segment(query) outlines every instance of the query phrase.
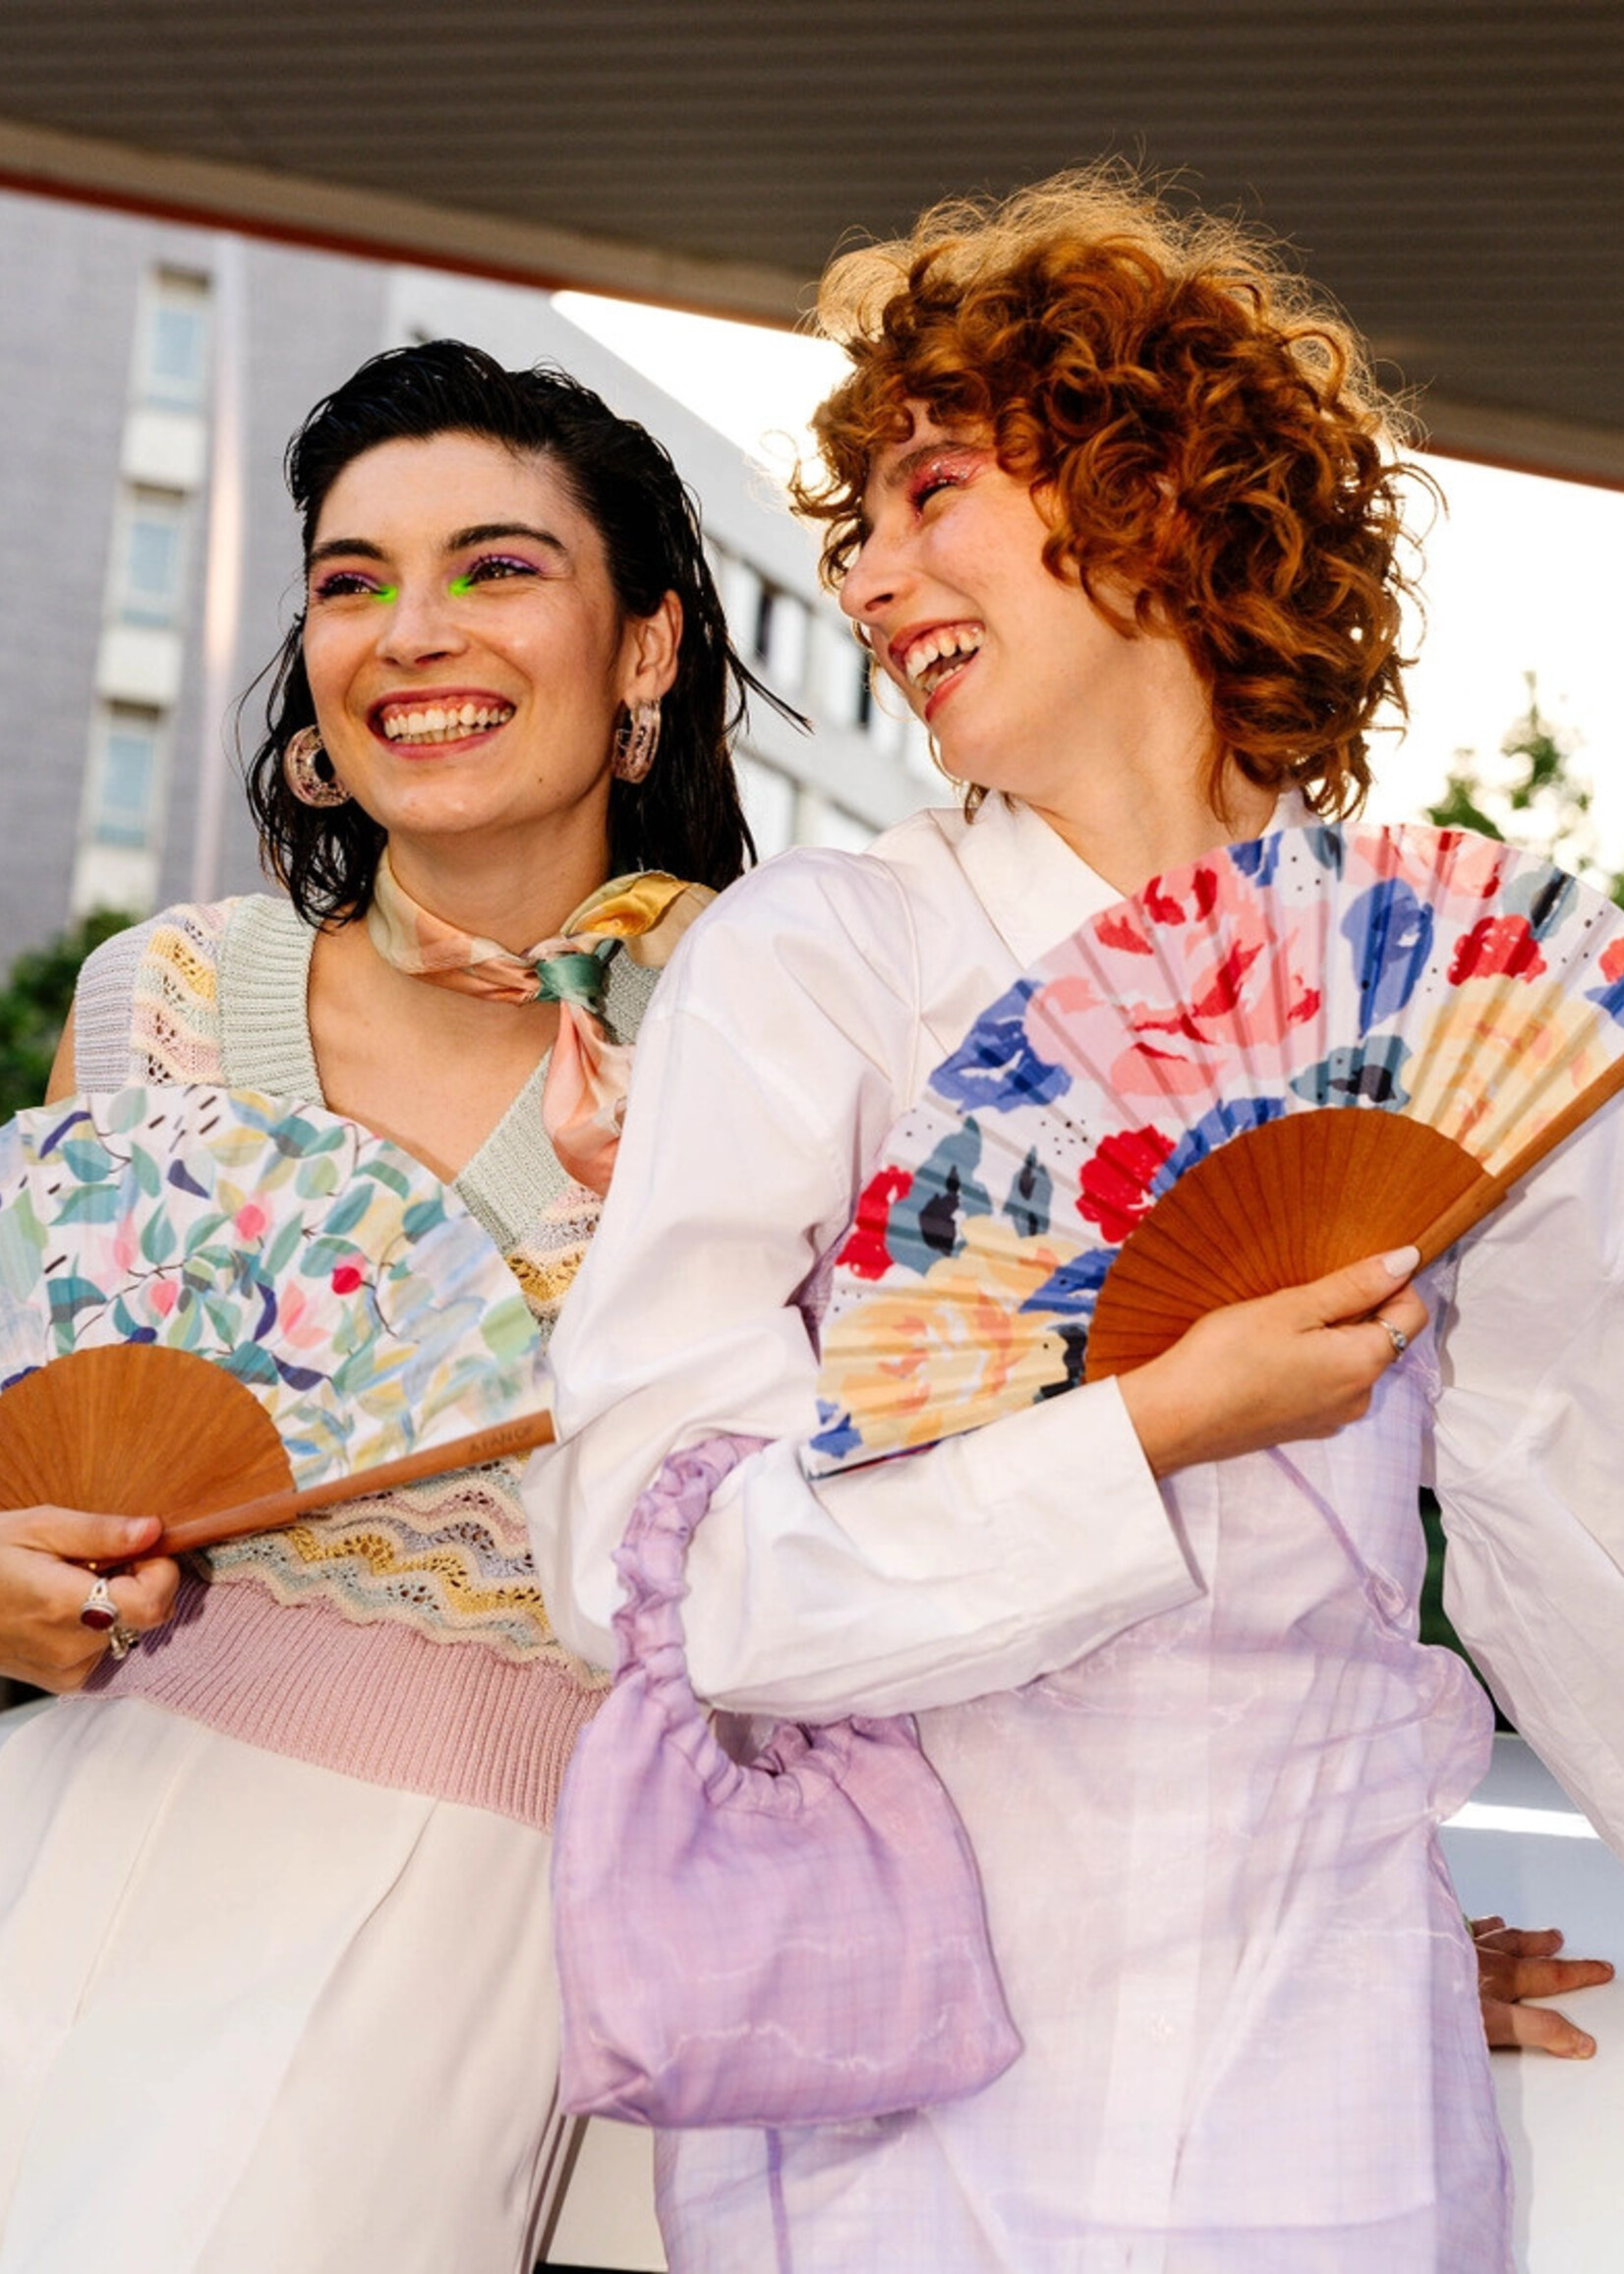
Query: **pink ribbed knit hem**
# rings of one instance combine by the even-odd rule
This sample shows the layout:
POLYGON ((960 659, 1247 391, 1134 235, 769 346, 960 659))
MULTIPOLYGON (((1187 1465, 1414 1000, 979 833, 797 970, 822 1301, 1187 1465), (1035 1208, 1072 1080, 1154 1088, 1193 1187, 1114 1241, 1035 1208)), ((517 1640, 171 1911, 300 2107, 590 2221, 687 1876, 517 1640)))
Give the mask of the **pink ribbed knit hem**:
POLYGON ((246 1741, 377 1783, 467 1803, 546 1829, 551 1827, 561 1778, 576 1736, 608 1693, 584 1687, 554 1662, 516 1665, 474 1644, 438 1644, 402 1625, 354 1625, 320 1604, 284 1606, 252 1581, 206 1585, 187 1574, 171 1623, 148 1637, 119 1665, 105 1660, 90 1687, 104 1695, 137 1695, 246 1741))

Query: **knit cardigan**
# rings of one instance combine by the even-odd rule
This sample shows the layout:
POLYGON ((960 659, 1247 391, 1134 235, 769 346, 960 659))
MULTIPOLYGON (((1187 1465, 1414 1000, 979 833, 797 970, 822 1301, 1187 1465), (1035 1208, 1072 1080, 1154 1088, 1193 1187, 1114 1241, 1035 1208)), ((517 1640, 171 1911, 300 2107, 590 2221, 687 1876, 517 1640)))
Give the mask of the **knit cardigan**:
MULTIPOLYGON (((531 1562, 515 1463, 509 1461, 347 1504, 318 1518, 186 1559, 174 1617, 120 1662, 104 1660, 90 1687, 114 1695, 138 1695, 244 1740, 376 1782, 463 1801, 546 1828, 573 1741, 606 1693, 609 1677, 571 1657, 552 1635, 531 1562)), ((218 904, 177 906, 104 944, 85 964, 76 1000, 76 1080, 83 1091, 140 1083, 216 1082, 318 1103, 321 1095, 305 1007, 314 935, 286 902, 258 895, 218 904)), ((505 1253, 545 1336, 591 1234, 599 1203, 558 1167, 539 1119, 543 1062, 453 1188, 505 1253)), ((610 965, 606 1020, 620 1040, 633 1034, 657 976, 616 956, 610 965)))

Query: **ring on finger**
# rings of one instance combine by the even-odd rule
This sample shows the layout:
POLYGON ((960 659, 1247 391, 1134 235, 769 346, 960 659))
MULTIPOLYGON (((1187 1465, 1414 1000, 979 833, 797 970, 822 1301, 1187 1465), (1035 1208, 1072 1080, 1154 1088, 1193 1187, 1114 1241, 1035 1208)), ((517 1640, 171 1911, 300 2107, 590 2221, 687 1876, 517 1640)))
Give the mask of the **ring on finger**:
POLYGON ((1392 1345, 1393 1355, 1395 1362, 1404 1355, 1409 1346, 1409 1337, 1399 1328, 1389 1320, 1377 1313, 1373 1322, 1381 1326, 1388 1336, 1392 1345))
POLYGON ((94 1632, 105 1633, 117 1630, 120 1623, 118 1608, 113 1599, 105 1576, 97 1574, 79 1611, 80 1623, 94 1632))
POLYGON ((109 1653, 114 1661, 122 1661, 141 1640, 140 1632, 118 1619, 108 1632, 109 1653))

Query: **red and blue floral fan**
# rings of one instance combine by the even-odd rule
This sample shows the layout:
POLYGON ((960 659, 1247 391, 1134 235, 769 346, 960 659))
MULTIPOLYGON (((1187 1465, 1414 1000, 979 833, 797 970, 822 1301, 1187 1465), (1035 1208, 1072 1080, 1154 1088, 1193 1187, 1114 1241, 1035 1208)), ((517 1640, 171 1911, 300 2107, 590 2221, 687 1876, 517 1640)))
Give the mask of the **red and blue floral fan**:
POLYGON ((824 1329, 813 1475, 914 1447, 1158 1355, 1208 1310, 1307 1280, 1360 1256, 1415 1242, 1429 1260, 1496 1205, 1517 1180, 1624 1083, 1624 912, 1545 860, 1468 832, 1350 825, 1292 829, 1216 852, 1094 916, 986 1010, 891 1135, 839 1255, 824 1329))
POLYGON ((24 1112, 0 1130, 0 1508, 48 1503, 166 1518, 164 1545, 173 1550, 291 1522, 310 1509, 522 1449, 551 1435, 542 1388, 540 1337, 511 1271, 483 1228, 434 1174, 399 1148, 321 1109, 215 1087, 132 1087, 24 1112))

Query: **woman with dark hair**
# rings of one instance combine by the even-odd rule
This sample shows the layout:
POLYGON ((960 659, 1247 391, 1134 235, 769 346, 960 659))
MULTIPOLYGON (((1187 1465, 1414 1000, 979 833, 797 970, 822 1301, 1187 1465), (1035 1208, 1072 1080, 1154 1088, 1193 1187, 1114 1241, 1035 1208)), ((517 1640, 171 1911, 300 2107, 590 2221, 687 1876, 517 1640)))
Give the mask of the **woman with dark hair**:
MULTIPOLYGON (((45 1552, 67 1512, 27 1512, 52 1601, 5 1622, 5 1661, 47 1670, 55 1635, 71 1636, 54 1685, 89 1693, 48 1708, 0 1748, 0 2268, 73 2274, 107 2257, 149 2274, 528 2270, 561 2157, 548 1894, 549 1826, 564 1761, 608 1678, 556 1641, 530 1558, 512 1463, 361 1500, 320 1520, 111 1580, 112 1639, 77 1622, 89 1580, 45 1552)), ((561 373, 504 371, 476 349, 443 341, 376 358, 315 410, 287 453, 306 559, 305 603, 280 655, 249 786, 268 863, 289 896, 173 908, 104 946, 87 965, 52 1091, 208 1080, 320 1102, 401 1144, 449 1183, 505 1253, 545 1331, 591 1236, 615 1146, 626 1055, 660 967, 698 902, 738 874, 751 851, 727 751, 751 679, 730 648, 692 503, 661 445, 561 373)))
MULTIPOLYGON (((670 2134, 657 2157, 668 2251, 682 2274, 886 2268, 923 2274, 1509 2274, 1509 2220, 1473 1953, 1433 1835, 1484 1767, 1493 1716, 1462 1661, 1417 1641, 1421 1448, 1434 1445, 1485 1602, 1525 1603, 1537 1640, 1500 1619, 1492 1662, 1595 1798, 1624 1797, 1624 1744, 1615 1718, 1587 1757, 1581 1699, 1606 1696, 1601 1616, 1590 1616, 1570 1699, 1510 1512, 1558 1500, 1568 1481, 1526 1413, 1529 1384, 1591 1313, 1568 1287, 1530 1285, 1525 1206, 1580 1213, 1607 1192, 1617 1121, 1578 1137, 1463 1255, 1418 1293, 1414 1247, 1204 1317, 1159 1358, 889 1461, 821 1474, 815 1308, 887 1137, 983 1012, 1091 916, 1217 847, 1357 811, 1378 711, 1401 704, 1402 465, 1359 342, 1267 251, 1108 170, 924 216, 909 241, 847 255, 825 279, 820 316, 854 367, 817 418, 825 469, 800 501, 826 528, 825 565, 860 639, 928 729, 963 810, 917 815, 860 856, 801 850, 744 882, 696 926, 645 1030, 612 1209, 553 1347, 559 1439, 526 1473, 538 1570, 574 1646, 607 1654, 626 1514, 670 1452, 731 1430, 773 1441, 727 1475, 691 1545, 683 1617, 695 1688, 719 1708, 805 1720, 908 1713, 973 1841, 1021 2057, 990 2087, 962 2101, 857 2125, 670 2134)), ((924 1172, 876 1174, 859 1232, 957 1257, 959 1201, 924 1172)), ((1615 1606, 1596 1545, 1574 1524, 1567 1574, 1615 1606)), ((1606 1342, 1572 1359, 1604 1413, 1606 1342)), ((952 1063, 1003 1072, 993 1035, 952 1063)), ((1594 1238, 1598 1283, 1621 1267, 1594 1238)))

